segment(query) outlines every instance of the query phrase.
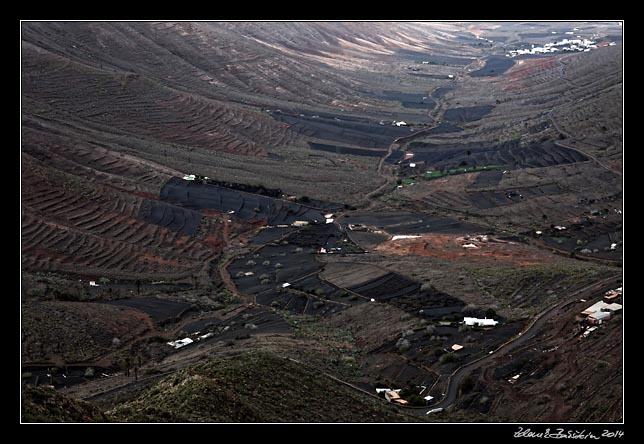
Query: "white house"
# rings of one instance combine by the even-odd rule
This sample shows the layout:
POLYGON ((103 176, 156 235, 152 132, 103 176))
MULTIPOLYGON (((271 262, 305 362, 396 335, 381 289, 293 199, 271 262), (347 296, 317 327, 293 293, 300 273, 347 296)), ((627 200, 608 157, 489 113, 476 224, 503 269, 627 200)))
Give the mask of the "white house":
POLYGON ((481 319, 470 317, 464 317, 464 324, 468 326, 477 326, 481 327, 494 326, 498 324, 498 321, 491 319, 486 319, 488 318, 481 319))
POLYGON ((183 347, 190 344, 194 342, 191 338, 185 338, 180 340, 167 342, 167 344, 175 348, 176 349, 183 347))
POLYGON ((602 324, 602 322, 607 321, 610 319, 610 312, 599 311, 595 313, 594 313, 588 317, 589 322, 593 324, 598 325, 602 324))
POLYGON ((198 340, 203 340, 214 336, 214 333, 210 332, 203 335, 199 336, 198 340))
POLYGON ((603 301, 599 301, 580 313, 583 315, 589 316, 595 313, 602 312, 612 312, 614 313, 619 311, 623 308, 621 304, 613 303, 607 303, 603 301))
POLYGON ((390 390, 385 392, 385 397, 387 401, 398 404, 403 405, 409 404, 407 403, 409 402, 405 400, 400 397, 400 396, 397 392, 393 390, 390 390))

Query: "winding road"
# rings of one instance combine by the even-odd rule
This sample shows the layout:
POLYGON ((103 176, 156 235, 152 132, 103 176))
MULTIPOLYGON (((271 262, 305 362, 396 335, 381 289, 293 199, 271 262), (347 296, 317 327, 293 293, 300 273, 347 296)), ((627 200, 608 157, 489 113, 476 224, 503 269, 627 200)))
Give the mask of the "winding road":
MULTIPOLYGON (((577 301, 580 297, 586 295, 594 295, 603 293, 606 289, 618 283, 621 279, 621 275, 617 275, 596 282, 572 293, 566 299, 559 302, 535 317, 531 323, 521 332, 509 341, 503 344, 491 353, 464 365, 455 370, 450 376, 447 382, 447 387, 441 400, 433 405, 431 409, 423 408, 428 413, 433 409, 441 408, 445 409, 454 404, 458 397, 458 390, 461 383, 466 376, 474 370, 482 366, 490 361, 515 349, 537 336, 539 332, 550 319, 559 314, 572 303, 577 301)), ((590 296, 586 296, 587 300, 592 298, 590 296)))

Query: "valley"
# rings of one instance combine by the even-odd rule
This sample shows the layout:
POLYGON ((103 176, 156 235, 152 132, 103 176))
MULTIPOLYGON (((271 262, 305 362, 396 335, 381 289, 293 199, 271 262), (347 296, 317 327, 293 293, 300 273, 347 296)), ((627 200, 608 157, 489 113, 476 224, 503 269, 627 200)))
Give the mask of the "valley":
POLYGON ((621 22, 21 22, 21 357, 23 421, 123 422, 623 422, 623 313, 621 307, 587 335, 592 319, 578 314, 612 290, 623 287, 623 57, 621 22), (560 51, 509 57, 510 52, 563 40, 573 32, 596 42, 586 51, 560 51), (51 416, 41 407, 47 398, 51 416))

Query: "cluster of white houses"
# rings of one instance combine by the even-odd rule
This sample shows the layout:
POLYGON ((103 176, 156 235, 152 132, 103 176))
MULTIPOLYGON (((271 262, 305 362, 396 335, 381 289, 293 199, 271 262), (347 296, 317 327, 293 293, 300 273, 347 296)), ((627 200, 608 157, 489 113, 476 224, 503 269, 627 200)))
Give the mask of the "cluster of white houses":
POLYGON ((588 324, 595 326, 600 325, 604 322, 610 320, 611 316, 621 311, 623 307, 621 304, 615 302, 616 299, 622 296, 622 289, 621 287, 614 290, 610 290, 605 293, 602 301, 597 302, 584 310, 577 317, 577 321, 584 321, 588 324))
POLYGON ((584 51, 588 51, 598 47, 593 40, 585 39, 563 39, 562 41, 547 43, 543 46, 538 46, 532 45, 531 49, 522 49, 512 50, 505 56, 512 57, 523 55, 545 54, 563 51, 575 52, 584 51))

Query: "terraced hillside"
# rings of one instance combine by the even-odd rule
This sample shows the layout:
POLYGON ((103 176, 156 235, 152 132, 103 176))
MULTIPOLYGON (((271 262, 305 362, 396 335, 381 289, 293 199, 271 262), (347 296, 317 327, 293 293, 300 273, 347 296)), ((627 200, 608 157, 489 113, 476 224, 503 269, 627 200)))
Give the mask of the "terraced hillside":
POLYGON ((161 201, 155 206, 167 205, 170 216, 153 219, 149 213, 152 200, 136 195, 141 192, 151 195, 150 191, 159 186, 157 173, 148 167, 142 175, 142 185, 135 182, 135 176, 119 175, 116 170, 127 171, 131 164, 108 154, 97 152, 85 152, 83 157, 74 152, 49 150, 47 155, 57 157, 53 160, 38 159, 40 152, 27 146, 23 153, 23 180, 22 219, 23 271, 48 271, 77 273, 83 276, 128 278, 183 277, 199 274, 204 264, 216 258, 224 245, 222 220, 210 215, 185 219, 181 208, 174 209, 161 201), (61 167, 58 171, 52 169, 53 164, 61 167), (109 173, 99 169, 109 168, 109 173), (149 181, 145 183, 146 173, 149 181))
POLYGON ((500 221, 511 222, 510 231, 536 238, 534 243, 573 256, 619 261, 621 257, 622 135, 622 48, 619 42, 612 46, 603 46, 588 52, 546 55, 519 60, 507 71, 475 81, 468 77, 457 83, 444 95, 448 101, 444 119, 454 110, 471 109, 488 104, 495 107, 477 120, 460 124, 463 131, 425 134, 404 146, 406 157, 398 162, 398 175, 415 181, 414 187, 405 187, 397 193, 402 202, 421 199, 432 208, 488 226, 498 226, 500 221), (482 95, 479 82, 485 82, 486 96, 482 95), (481 172, 484 167, 498 170, 481 172))
MULTIPOLYGON (((445 38, 458 30, 451 24, 402 24, 396 30, 383 24, 351 23, 342 24, 312 23, 28 22, 22 23, 22 213, 23 267, 24 271, 80 272, 84 275, 129 278, 185 278, 202 272, 234 234, 239 219, 219 216, 163 201, 169 178, 194 172, 229 181, 258 184, 258 176, 268 185, 299 196, 340 197, 355 201, 380 179, 374 174, 357 184, 352 177, 375 166, 365 157, 337 162, 327 153, 313 155, 305 140, 311 138, 386 147, 408 129, 378 125, 377 116, 388 114, 392 103, 408 106, 428 91, 402 92, 385 89, 386 77, 395 77, 390 61, 412 60, 425 52, 454 57, 454 49, 445 38), (289 115, 265 112, 281 108, 294 111, 312 109, 327 120, 317 133, 302 130, 299 123, 274 118, 289 115), (365 63, 385 77, 377 81, 360 71, 365 63), (374 127, 383 134, 378 142, 369 141, 374 127), (347 110, 364 117, 349 117, 347 110), (350 139, 348 131, 355 131, 355 140, 350 139), (347 113, 346 122, 336 117, 347 113)), ((425 110, 412 107, 405 110, 421 119, 425 110)), ((221 212, 229 208, 209 208, 221 212)), ((476 49, 466 51, 474 57, 476 49)))

